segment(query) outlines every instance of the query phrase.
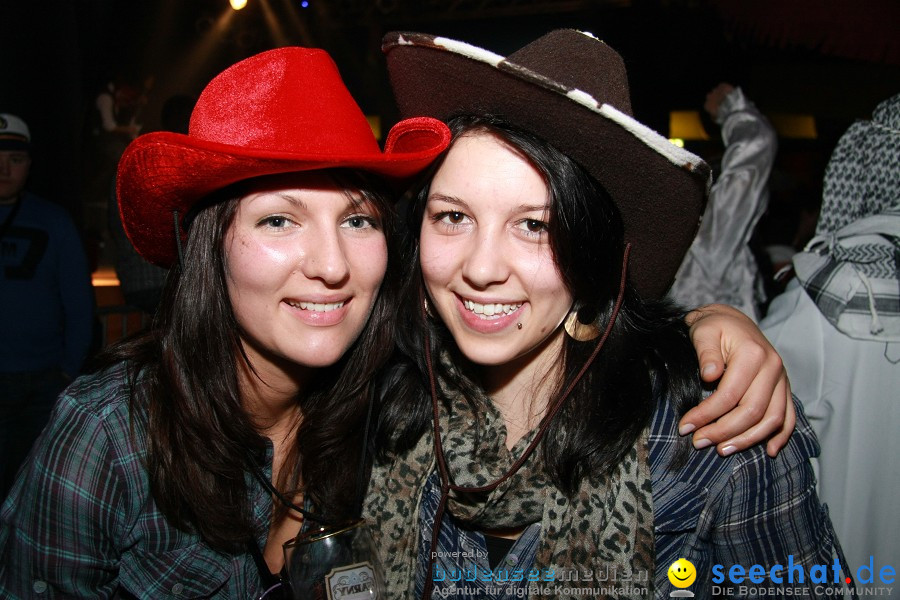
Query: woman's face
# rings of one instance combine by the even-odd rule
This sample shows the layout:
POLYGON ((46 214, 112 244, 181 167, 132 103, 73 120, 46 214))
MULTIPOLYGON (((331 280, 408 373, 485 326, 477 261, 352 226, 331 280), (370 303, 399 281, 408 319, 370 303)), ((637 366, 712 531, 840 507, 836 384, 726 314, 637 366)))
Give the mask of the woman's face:
POLYGON ((352 202, 347 193, 322 174, 313 172, 287 175, 263 180, 242 197, 225 239, 225 256, 228 291, 233 310, 242 331, 242 341, 253 366, 261 371, 268 365, 282 365, 286 362, 306 367, 325 367, 337 362, 362 331, 375 301, 387 267, 387 247, 377 210, 366 201, 352 202))
POLYGON ((437 312, 450 331, 463 354, 476 364, 499 366, 532 355, 557 351, 562 341, 561 323, 572 305, 572 298, 556 266, 548 237, 549 191, 541 175, 528 161, 493 134, 478 132, 465 134, 456 140, 432 181, 421 228, 420 245, 421 266, 426 287, 437 312))

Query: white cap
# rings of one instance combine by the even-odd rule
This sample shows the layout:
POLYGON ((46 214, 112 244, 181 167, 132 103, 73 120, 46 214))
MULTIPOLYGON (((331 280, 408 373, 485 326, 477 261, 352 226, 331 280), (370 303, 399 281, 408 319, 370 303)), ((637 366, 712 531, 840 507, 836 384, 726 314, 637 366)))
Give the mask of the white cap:
POLYGON ((26 150, 30 149, 30 142, 31 138, 29 129, 26 123, 20 117, 7 113, 0 113, 0 149, 5 150, 26 150))

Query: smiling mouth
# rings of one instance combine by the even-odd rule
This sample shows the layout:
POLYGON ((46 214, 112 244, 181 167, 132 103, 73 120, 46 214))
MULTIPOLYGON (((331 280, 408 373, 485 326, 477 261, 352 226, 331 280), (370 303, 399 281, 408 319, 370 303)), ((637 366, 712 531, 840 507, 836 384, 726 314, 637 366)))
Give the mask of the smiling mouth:
POLYGON ((328 312, 336 310, 343 307, 346 303, 344 301, 335 303, 322 303, 304 302, 286 301, 290 306, 304 310, 319 312, 328 312))
POLYGON ((687 575, 683 578, 678 577, 678 576, 673 573, 673 577, 674 577, 680 581, 684 581, 690 578, 690 575, 687 575))
POLYGON ((484 319, 498 319, 504 316, 511 314, 520 308, 523 304, 502 304, 498 303, 482 304, 469 300, 463 298, 463 306, 469 311, 484 319))

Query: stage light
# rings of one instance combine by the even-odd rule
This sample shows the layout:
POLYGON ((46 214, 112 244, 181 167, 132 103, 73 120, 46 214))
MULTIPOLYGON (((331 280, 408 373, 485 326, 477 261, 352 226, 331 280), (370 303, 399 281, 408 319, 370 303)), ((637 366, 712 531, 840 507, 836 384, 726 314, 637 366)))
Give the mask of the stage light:
POLYGON ((237 11, 242 9, 246 6, 247 2, 247 0, 230 0, 230 4, 233 9, 237 11))

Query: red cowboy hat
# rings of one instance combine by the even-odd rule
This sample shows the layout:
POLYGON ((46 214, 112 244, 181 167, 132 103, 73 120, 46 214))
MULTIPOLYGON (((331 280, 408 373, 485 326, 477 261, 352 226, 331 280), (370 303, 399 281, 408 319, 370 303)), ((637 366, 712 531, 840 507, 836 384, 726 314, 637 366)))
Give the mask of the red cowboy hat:
POLYGON ((233 65, 215 77, 202 92, 192 113, 188 135, 161 131, 138 137, 127 147, 119 163, 117 181, 118 203, 125 231, 137 251, 150 262, 164 266, 172 265, 176 256, 173 213, 181 220, 197 201, 233 183, 258 176, 339 167, 359 169, 394 178, 407 177, 425 168, 449 144, 450 132, 443 123, 430 117, 403 120, 391 129, 382 152, 360 108, 348 92, 331 57, 320 49, 288 47, 261 53, 233 65))
POLYGON ((383 42, 392 86, 402 116, 431 116, 445 121, 457 114, 493 114, 541 137, 584 167, 609 193, 623 217, 626 240, 632 243, 629 273, 634 286, 643 296, 654 297, 664 295, 697 231, 710 184, 710 169, 700 158, 676 146, 632 117, 627 75, 621 57, 606 44, 588 34, 573 30, 558 30, 546 34, 505 58, 466 43, 421 33, 388 33, 383 42))

